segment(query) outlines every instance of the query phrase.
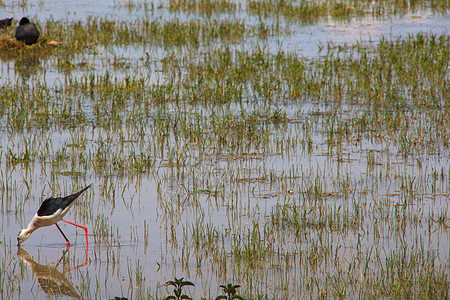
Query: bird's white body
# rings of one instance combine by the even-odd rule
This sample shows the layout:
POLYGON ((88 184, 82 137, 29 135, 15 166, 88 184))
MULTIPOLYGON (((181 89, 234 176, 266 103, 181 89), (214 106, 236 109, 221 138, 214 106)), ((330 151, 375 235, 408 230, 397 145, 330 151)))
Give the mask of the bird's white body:
POLYGON ((19 243, 21 243, 27 239, 31 234, 33 232, 39 228, 42 227, 49 226, 53 225, 62 220, 62 219, 67 213, 70 208, 73 204, 69 205, 65 210, 60 209, 56 211, 53 215, 49 216, 40 216, 36 213, 26 229, 22 229, 18 236, 19 243))
MULTIPOLYGON (((28 239, 32 232, 36 230, 41 227, 50 226, 57 223, 62 220, 74 225, 84 228, 87 233, 87 229, 83 226, 64 220, 63 218, 74 204, 74 200, 84 191, 92 185, 90 185, 82 190, 72 195, 67 196, 62 198, 49 198, 43 201, 42 205, 29 224, 27 228, 21 230, 17 237, 19 245, 27 239, 28 239)), ((66 239, 59 226, 58 228, 66 239)))

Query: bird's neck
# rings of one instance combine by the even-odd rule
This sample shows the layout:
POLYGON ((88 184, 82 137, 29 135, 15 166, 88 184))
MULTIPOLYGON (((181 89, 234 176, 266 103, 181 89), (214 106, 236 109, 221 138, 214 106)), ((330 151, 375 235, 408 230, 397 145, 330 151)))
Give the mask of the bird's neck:
POLYGON ((36 224, 36 216, 35 216, 32 221, 31 221, 26 229, 25 229, 24 233, 26 233, 28 235, 32 233, 34 231, 39 228, 38 224, 36 224))
POLYGON ((25 230, 24 228, 23 234, 27 236, 28 236, 38 228, 39 227, 34 226, 34 224, 30 224, 25 230))

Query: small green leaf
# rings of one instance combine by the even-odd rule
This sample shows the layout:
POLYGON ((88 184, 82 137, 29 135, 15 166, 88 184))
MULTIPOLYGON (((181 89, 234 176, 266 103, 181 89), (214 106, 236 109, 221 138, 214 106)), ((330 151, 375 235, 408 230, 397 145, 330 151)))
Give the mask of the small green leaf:
POLYGON ((173 281, 168 281, 164 284, 167 285, 171 285, 176 286, 176 283, 173 281))
POLYGON ((220 295, 216 297, 215 300, 226 299, 227 299, 227 296, 224 295, 220 295))
POLYGON ((189 281, 185 281, 181 283, 181 286, 193 286, 195 285, 191 282, 189 281))

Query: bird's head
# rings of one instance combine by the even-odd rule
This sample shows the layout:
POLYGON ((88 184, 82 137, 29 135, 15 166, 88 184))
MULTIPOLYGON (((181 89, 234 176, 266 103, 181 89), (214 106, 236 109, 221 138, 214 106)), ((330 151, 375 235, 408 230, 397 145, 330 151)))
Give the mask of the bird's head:
POLYGON ((23 17, 19 22, 19 26, 26 25, 24 24, 29 24, 30 22, 28 18, 27 17, 23 17))
POLYGON ((19 233, 17 237, 18 242, 18 246, 19 245, 25 241, 27 239, 28 239, 31 233, 32 232, 29 232, 24 229, 22 229, 19 233))

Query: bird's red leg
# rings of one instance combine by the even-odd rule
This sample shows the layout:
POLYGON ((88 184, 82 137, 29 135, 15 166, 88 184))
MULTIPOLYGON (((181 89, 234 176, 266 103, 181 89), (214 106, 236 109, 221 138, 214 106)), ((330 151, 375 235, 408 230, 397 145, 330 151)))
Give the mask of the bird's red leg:
POLYGON ((88 247, 88 231, 87 227, 74 223, 70 221, 68 221, 64 219, 61 220, 63 221, 73 225, 84 229, 86 234, 86 243, 88 247))
POLYGON ((63 232, 60 228, 58 224, 56 222, 55 224, 56 226, 65 239, 67 243, 67 246, 71 245, 70 244, 70 242, 67 238, 63 232))

